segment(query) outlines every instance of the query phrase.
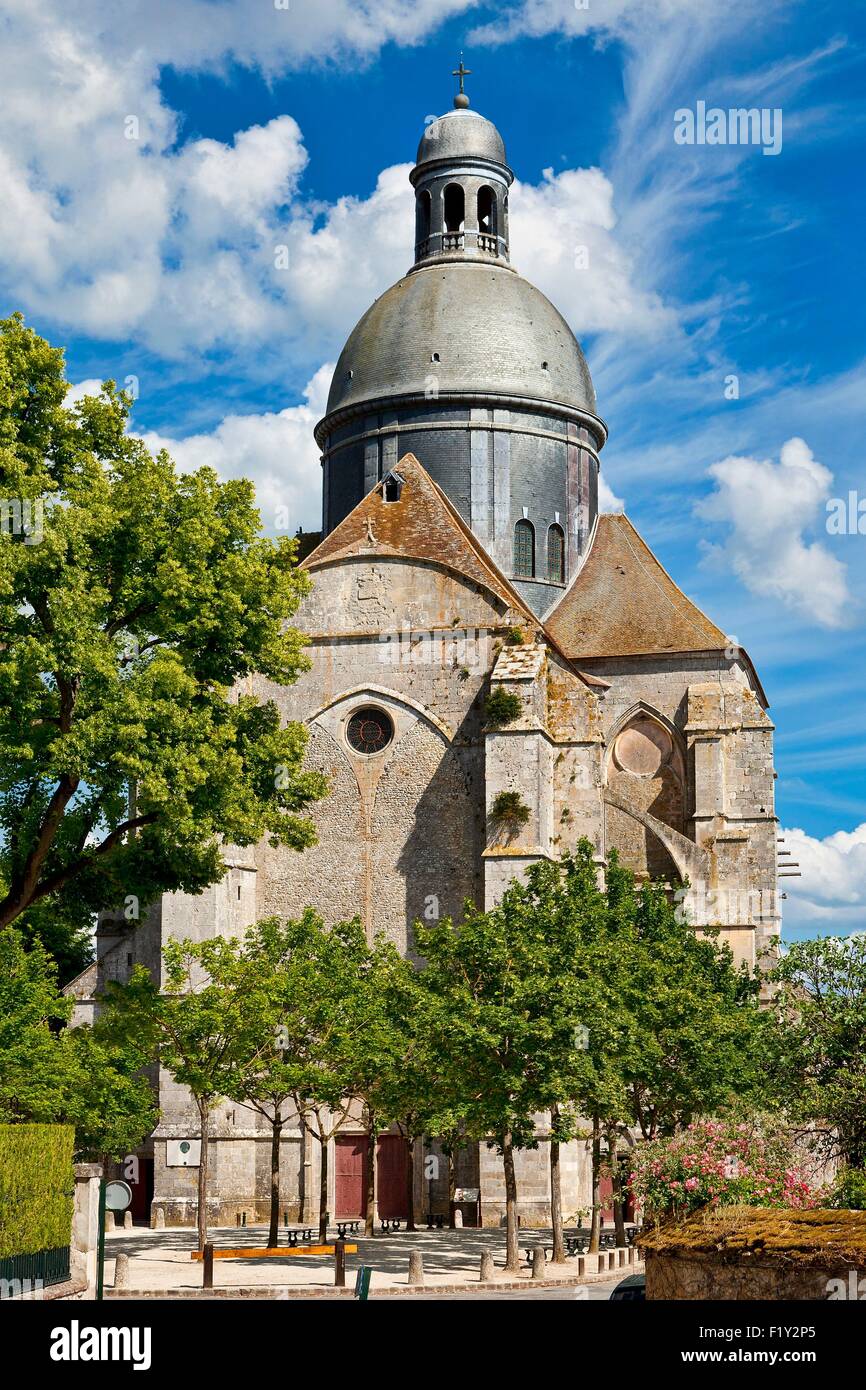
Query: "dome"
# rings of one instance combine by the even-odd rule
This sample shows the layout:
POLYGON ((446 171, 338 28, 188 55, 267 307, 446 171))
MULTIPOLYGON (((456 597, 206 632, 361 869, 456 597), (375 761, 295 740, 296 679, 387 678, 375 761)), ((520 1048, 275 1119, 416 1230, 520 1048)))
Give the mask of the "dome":
POLYGON ((335 369, 326 413, 385 397, 412 395, 429 396, 432 383, 438 396, 457 394, 481 398, 497 395, 521 398, 530 403, 551 402, 596 415, 595 394, 584 355, 565 319, 538 289, 507 267, 463 261, 442 261, 415 269, 377 299, 351 333, 335 369))
POLYGON ((417 166, 444 159, 463 158, 476 158, 504 165, 507 163, 504 142, 494 124, 471 109, 457 109, 440 116, 428 126, 419 144, 417 156, 417 166))

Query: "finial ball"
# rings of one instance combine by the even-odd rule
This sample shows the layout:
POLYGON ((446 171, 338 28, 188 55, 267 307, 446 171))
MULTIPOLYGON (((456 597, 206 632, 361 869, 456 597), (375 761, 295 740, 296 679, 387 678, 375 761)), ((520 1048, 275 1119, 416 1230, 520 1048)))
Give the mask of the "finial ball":
POLYGON ((470 107, 470 99, 465 93, 461 92, 454 97, 454 107, 457 109, 465 109, 470 107))

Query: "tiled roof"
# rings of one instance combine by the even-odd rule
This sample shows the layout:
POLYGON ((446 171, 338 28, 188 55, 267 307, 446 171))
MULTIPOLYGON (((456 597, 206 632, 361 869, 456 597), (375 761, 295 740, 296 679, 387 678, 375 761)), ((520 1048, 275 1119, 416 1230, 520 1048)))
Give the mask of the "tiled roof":
POLYGON ((546 628, 570 659, 697 651, 713 651, 727 648, 732 640, 683 594, 624 515, 600 514, 597 529, 588 557, 574 582, 545 622, 546 628))
POLYGON ((314 570, 323 565, 356 555, 395 555, 447 566, 494 593, 537 631, 541 626, 540 621, 494 563, 445 495, 414 456, 407 453, 394 470, 403 481, 398 501, 384 502, 381 483, 377 484, 303 562, 302 569, 314 570))

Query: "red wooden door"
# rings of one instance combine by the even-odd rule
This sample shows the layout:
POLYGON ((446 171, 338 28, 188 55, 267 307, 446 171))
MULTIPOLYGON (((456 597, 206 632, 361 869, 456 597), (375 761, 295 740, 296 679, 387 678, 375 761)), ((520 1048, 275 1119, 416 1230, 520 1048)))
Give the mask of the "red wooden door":
MULTIPOLYGON (((601 1213, 606 1223, 612 1223, 614 1219, 613 1200, 613 1184, 610 1176, 601 1176, 599 1187, 599 1197, 602 1209, 601 1213)), ((627 1185, 629 1169, 627 1161, 620 1160, 621 1168, 621 1189, 623 1193, 623 1221, 630 1222, 634 1220, 634 1199, 627 1185)))
POLYGON ((613 1184, 609 1175, 601 1175, 599 1183, 599 1200, 601 1208, 601 1215, 605 1222, 613 1222, 613 1184))
POLYGON ((335 1142, 335 1215, 337 1219, 362 1218, 365 1214, 368 1140, 366 1135, 337 1135, 335 1142))
MULTIPOLYGON (((137 1163, 137 1180, 133 1181, 129 1178, 124 1179, 130 1182, 132 1193, 131 1210, 134 1222, 148 1224, 150 1220, 150 1208, 153 1197, 154 1181, 153 1160, 148 1158, 138 1158, 137 1163)), ((120 1173, 124 1173, 123 1166, 120 1173)))
POLYGON ((401 1135, 385 1134, 379 1137, 377 1148, 378 1211, 381 1219, 402 1220, 408 1219, 408 1148, 406 1140, 401 1135))

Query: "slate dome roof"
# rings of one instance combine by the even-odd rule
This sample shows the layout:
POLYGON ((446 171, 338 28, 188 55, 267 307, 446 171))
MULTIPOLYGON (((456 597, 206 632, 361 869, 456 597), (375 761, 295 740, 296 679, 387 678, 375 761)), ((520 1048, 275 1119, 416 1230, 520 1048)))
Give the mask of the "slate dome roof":
POLYGON ((525 397, 528 403, 552 402, 596 414, 595 394, 586 360, 567 322, 541 291, 511 269, 488 262, 442 261, 412 270, 377 299, 352 331, 335 368, 326 413, 391 396, 429 395, 432 382, 438 395, 525 397))
POLYGON ((505 145, 499 132, 493 123, 478 113, 469 109, 459 109, 448 112, 430 123, 420 141, 417 154, 417 166, 438 160, 465 157, 474 157, 506 165, 505 145))

